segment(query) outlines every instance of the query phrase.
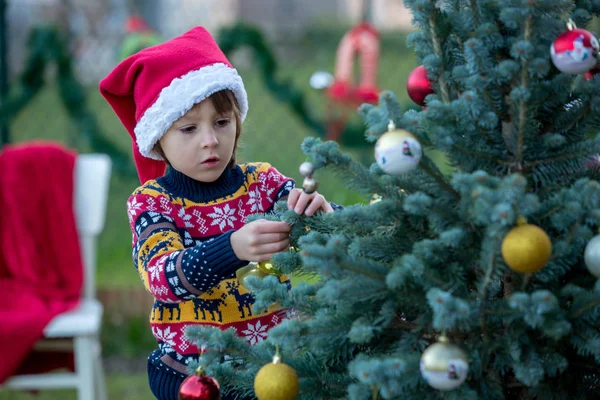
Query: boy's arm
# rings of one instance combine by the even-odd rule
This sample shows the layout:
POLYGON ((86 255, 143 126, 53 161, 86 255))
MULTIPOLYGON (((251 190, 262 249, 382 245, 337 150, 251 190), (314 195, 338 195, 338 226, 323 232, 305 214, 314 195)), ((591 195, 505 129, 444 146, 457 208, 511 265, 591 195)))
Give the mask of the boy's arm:
POLYGON ((246 265, 247 261, 239 260, 231 248, 230 237, 233 230, 208 240, 193 247, 185 248, 184 244, 173 219, 167 215, 151 211, 137 209, 135 215, 132 219, 133 245, 133 258, 134 264, 146 288, 157 300, 165 302, 178 302, 198 296, 216 285, 223 279, 230 276, 240 267, 246 265))

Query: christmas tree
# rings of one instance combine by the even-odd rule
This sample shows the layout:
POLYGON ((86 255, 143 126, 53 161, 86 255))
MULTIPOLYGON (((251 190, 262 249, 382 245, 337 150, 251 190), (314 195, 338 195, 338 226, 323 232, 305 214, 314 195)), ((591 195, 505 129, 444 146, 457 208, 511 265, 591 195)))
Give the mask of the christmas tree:
MULTIPOLYGON (((282 203, 274 214, 254 217, 289 221, 293 226, 291 251, 275 255, 272 268, 242 281, 256 295, 255 314, 275 304, 287 309, 289 318, 269 332, 268 339, 251 347, 232 330, 189 329, 188 337, 206 350, 199 361, 209 375, 242 393, 264 399, 433 399, 573 399, 600 398, 600 236, 596 236, 600 223, 600 136, 600 77, 595 76, 599 41, 585 28, 600 11, 600 1, 530 0, 405 0, 419 29, 408 38, 426 74, 430 88, 422 111, 402 111, 393 93, 382 92, 378 106, 364 105, 358 109, 366 125, 366 139, 374 144, 375 162, 369 169, 342 153, 336 143, 307 139, 302 147, 315 171, 303 166, 310 187, 322 168, 330 168, 357 191, 375 199, 369 204, 348 206, 343 210, 308 218, 292 213, 282 203), (300 283, 290 290, 270 273, 318 275, 318 283, 300 283), (430 149, 443 150, 452 172, 443 174, 427 155, 430 149)), ((409 81, 408 91, 416 95, 423 82, 409 81)))

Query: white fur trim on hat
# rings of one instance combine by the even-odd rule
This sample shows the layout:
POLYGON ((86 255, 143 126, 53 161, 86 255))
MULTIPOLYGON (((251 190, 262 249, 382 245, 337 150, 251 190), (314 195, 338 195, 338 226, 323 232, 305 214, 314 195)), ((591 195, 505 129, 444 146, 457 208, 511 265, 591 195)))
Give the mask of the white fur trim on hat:
POLYGON ((196 104, 207 98, 214 93, 228 88, 234 93, 240 108, 242 122, 248 113, 248 99, 242 80, 236 70, 222 63, 215 63, 190 72, 174 80, 166 87, 162 89, 157 99, 144 113, 136 125, 134 130, 138 147, 141 154, 146 157, 158 160, 162 159, 152 150, 155 145, 176 120, 180 118, 196 104))

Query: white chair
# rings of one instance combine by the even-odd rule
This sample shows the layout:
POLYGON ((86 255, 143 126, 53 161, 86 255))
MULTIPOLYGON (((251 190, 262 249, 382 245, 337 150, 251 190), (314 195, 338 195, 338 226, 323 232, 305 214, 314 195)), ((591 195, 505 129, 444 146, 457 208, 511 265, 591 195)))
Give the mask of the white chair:
POLYGON ((4 385, 9 388, 30 390, 68 388, 77 388, 79 400, 105 400, 106 396, 101 354, 100 334, 103 309, 102 304, 95 298, 95 279, 96 239, 103 229, 105 218, 111 167, 111 160, 106 154, 87 154, 78 156, 75 167, 75 215, 82 253, 84 268, 84 289, 79 306, 75 309, 57 316, 44 328, 44 339, 53 339, 49 341, 41 340, 36 346, 36 350, 74 350, 75 372, 59 372, 11 377, 4 385))

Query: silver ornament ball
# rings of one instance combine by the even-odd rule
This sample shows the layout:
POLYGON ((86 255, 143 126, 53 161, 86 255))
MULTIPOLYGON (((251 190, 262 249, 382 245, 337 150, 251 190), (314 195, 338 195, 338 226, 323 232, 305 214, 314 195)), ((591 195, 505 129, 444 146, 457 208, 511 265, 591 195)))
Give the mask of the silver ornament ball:
POLYGON ((300 165, 299 170, 300 174, 305 177, 311 177, 314 172, 314 167, 312 163, 308 162, 305 162, 300 165))
POLYGON ((596 235, 589 241, 585 249, 584 256, 584 260, 587 268, 592 275, 599 279, 600 279, 600 235, 596 235))
POLYGON ((467 354, 457 346, 449 342, 445 336, 441 336, 436 343, 429 346, 422 354, 420 365, 420 370, 423 377, 430 386, 438 390, 446 391, 455 389, 459 386, 466 380, 469 368, 467 354))

